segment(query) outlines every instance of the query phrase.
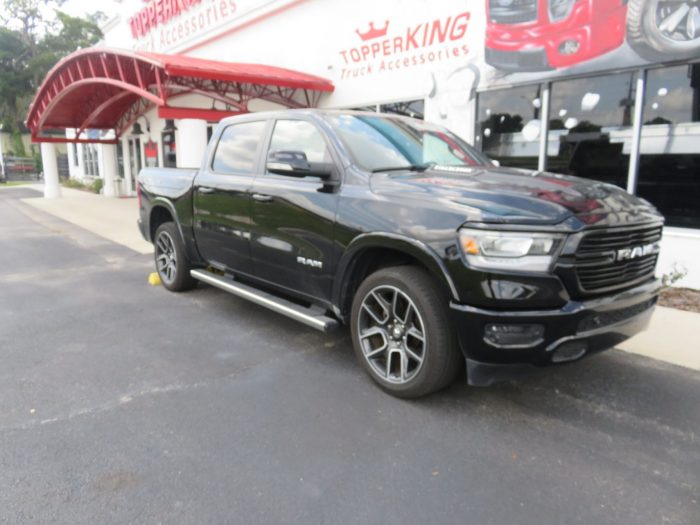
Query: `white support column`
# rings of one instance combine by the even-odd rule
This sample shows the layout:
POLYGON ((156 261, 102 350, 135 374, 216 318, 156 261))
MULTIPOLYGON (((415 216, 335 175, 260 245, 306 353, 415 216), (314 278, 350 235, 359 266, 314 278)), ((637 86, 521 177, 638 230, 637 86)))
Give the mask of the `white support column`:
POLYGON ((129 143, 128 138, 122 138, 121 141, 122 146, 123 162, 125 184, 126 186, 125 191, 128 196, 132 195, 134 188, 132 187, 131 174, 131 155, 138 154, 138 152, 133 152, 129 147, 129 143))
POLYGON ((48 199, 57 198, 61 196, 61 191, 59 183, 59 177, 57 163, 56 148, 53 143, 41 142, 41 150, 44 178, 44 197, 48 199))
POLYGON ((541 99, 540 126, 540 137, 538 163, 538 171, 545 171, 547 168, 547 162, 549 134, 550 97, 551 84, 546 83, 542 92, 541 99))
POLYGON ((84 153, 84 144, 78 143, 74 146, 76 146, 77 161, 77 165, 76 176, 80 179, 84 179, 86 174, 85 160, 84 153))
MULTIPOLYGON (((76 152, 76 148, 77 144, 68 142, 66 145, 68 161, 69 175, 70 178, 75 178, 77 174, 79 168, 76 162, 77 157, 76 152)), ((65 133, 66 139, 71 139, 75 138, 75 130, 68 128, 65 133)))
POLYGON ((177 167, 186 168, 199 168, 205 151, 207 146, 207 124, 206 120, 190 119, 177 120, 176 127, 177 125, 176 155, 177 167))
POLYGON ((101 166, 103 181, 103 195, 106 197, 113 197, 116 195, 115 188, 115 181, 117 178, 117 152, 116 145, 110 144, 100 144, 102 161, 101 166))
POLYGON ((636 193, 638 173, 642 127, 643 111, 645 92, 645 70, 640 70, 637 75, 635 95, 635 102, 633 128, 633 134, 631 146, 629 166, 628 170, 627 191, 632 194, 636 193))

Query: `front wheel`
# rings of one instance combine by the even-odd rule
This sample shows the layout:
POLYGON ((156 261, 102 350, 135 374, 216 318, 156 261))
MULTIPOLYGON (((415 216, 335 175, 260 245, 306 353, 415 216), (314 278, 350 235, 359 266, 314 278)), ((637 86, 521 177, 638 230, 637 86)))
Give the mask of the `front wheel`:
POLYGON ((429 274, 421 268, 409 266, 398 266, 377 271, 366 278, 359 288, 354 298, 351 315, 351 327, 354 350, 358 359, 374 381, 387 392, 398 397, 414 398, 429 394, 445 387, 451 383, 464 364, 448 319, 448 298, 429 274))
POLYGON ((651 61, 656 61, 672 59, 695 58, 700 54, 700 2, 696 0, 629 0, 627 18, 627 39, 629 44, 641 57, 651 61))
POLYGON ((157 228, 154 239, 154 255, 156 268, 163 286, 171 291, 178 292, 194 288, 198 282, 190 274, 191 267, 185 253, 184 243, 174 222, 165 222, 157 228))

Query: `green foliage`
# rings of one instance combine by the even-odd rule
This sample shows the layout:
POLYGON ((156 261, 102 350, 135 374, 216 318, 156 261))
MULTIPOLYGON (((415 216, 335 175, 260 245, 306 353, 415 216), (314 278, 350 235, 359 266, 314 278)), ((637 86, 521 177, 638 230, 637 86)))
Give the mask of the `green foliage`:
POLYGON ((12 131, 18 130, 18 123, 24 121, 29 104, 48 71, 63 57, 80 48, 90 47, 103 37, 98 24, 103 15, 97 13, 84 18, 71 16, 58 10, 65 0, 0 0, 0 103, 0 120, 5 130, 12 131), (46 19, 46 13, 54 13, 46 19))
POLYGON ((102 191, 103 185, 103 179, 99 178, 96 178, 89 183, 85 183, 73 178, 69 178, 62 182, 62 186, 69 188, 83 190, 92 192, 98 194, 102 191))
POLYGON ((38 173, 43 173, 43 160, 41 155, 40 150, 33 145, 30 146, 31 152, 31 157, 35 160, 36 169, 38 173))
POLYGON ((21 132, 15 128, 11 128, 11 137, 12 151, 13 155, 20 157, 25 157, 27 156, 23 141, 21 132))
POLYGON ((94 193, 99 194, 101 191, 103 187, 103 179, 99 178, 95 178, 92 182, 87 188, 88 190, 93 192, 94 193))
POLYGON ((62 183, 63 186, 68 188, 79 189, 83 190, 86 189, 86 185, 78 180, 77 179, 69 178, 62 183))
POLYGON ((662 286, 666 287, 670 287, 675 283, 687 276, 688 270, 684 267, 679 267, 677 263, 673 263, 672 268, 669 272, 662 275, 662 286))

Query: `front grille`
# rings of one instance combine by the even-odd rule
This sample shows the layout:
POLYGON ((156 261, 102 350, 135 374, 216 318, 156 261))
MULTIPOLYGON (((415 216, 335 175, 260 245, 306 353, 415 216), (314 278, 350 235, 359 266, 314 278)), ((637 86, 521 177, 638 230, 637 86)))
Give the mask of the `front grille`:
POLYGON ((489 0, 489 17, 492 23, 499 24, 518 24, 536 21, 538 14, 538 0, 513 0, 509 1, 499 0, 489 0))
POLYGON ((580 289, 584 292, 600 292, 622 288, 633 285, 653 276, 658 256, 657 252, 621 260, 618 260, 618 250, 633 249, 652 244, 661 240, 662 226, 655 226, 631 228, 616 228, 586 233, 580 243, 576 252, 576 262, 575 271, 580 289))

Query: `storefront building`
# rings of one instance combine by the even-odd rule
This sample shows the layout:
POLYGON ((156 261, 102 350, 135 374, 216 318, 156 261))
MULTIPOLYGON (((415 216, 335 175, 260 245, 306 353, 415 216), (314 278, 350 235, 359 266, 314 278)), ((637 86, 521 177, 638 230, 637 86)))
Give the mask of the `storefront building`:
MULTIPOLYGON (((284 85, 276 98, 268 87, 265 96, 237 97, 212 78, 206 89, 191 89, 164 103, 132 103, 120 129, 67 126, 68 153, 72 177, 105 177, 105 195, 134 195, 136 173, 146 165, 196 167, 213 125, 224 115, 289 106, 365 109, 409 115, 445 125, 504 165, 563 173, 615 184, 652 202, 667 217, 659 272, 688 271, 679 284, 700 289, 700 5, 696 0, 482 0, 473 2, 406 0, 344 2, 335 0, 123 0, 120 14, 103 27, 107 61, 112 49, 235 63, 272 66, 327 80, 331 88, 309 84, 291 94, 284 85)), ((66 75, 57 92, 72 80, 66 75)), ((160 86, 145 86, 153 92, 160 86)))

